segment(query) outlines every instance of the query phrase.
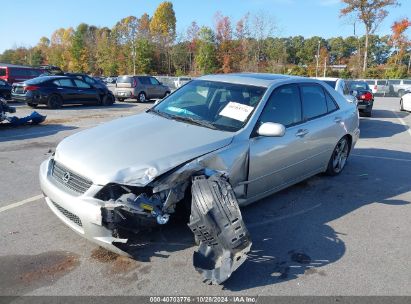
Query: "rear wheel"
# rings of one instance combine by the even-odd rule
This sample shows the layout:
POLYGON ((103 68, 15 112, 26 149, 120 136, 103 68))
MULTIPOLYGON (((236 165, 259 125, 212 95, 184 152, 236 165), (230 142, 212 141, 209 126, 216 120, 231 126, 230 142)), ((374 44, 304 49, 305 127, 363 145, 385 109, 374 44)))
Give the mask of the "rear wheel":
POLYGON ((346 164, 350 148, 350 145, 348 141, 347 137, 343 137, 337 144, 335 148, 329 161, 328 168, 327 166, 326 174, 333 176, 338 174, 341 173, 344 168, 346 164))
POLYGON ((144 92, 140 92, 137 97, 137 99, 138 101, 143 103, 144 102, 147 100, 146 94, 144 92))
POLYGON ((54 95, 49 96, 47 103, 47 104, 50 109, 56 109, 61 108, 61 107, 63 104, 62 98, 58 95, 52 94, 54 95))

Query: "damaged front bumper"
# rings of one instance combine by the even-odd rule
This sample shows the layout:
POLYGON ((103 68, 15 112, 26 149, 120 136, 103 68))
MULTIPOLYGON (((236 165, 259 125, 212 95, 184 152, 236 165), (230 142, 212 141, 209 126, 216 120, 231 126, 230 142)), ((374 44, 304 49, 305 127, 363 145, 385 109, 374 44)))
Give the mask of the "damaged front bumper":
POLYGON ((101 190, 101 186, 92 185, 88 191, 82 195, 78 196, 72 195, 64 190, 50 178, 50 159, 41 164, 39 175, 41 189, 42 189, 47 204, 57 217, 73 230, 85 238, 111 251, 124 255, 128 255, 126 252, 122 251, 113 244, 118 243, 126 243, 127 239, 113 237, 113 232, 102 225, 102 214, 101 209, 103 206, 101 201, 92 197, 101 190))
MULTIPOLYGON (((91 185, 82 195, 73 195, 53 178, 53 160, 47 160, 40 167, 40 183, 48 206, 64 223, 80 235, 109 250, 124 255, 130 255, 116 246, 120 243, 127 243, 129 233, 136 233, 168 222, 169 216, 175 212, 176 204, 182 200, 190 182, 181 180, 171 188, 155 192, 158 188, 136 188, 114 184, 109 184, 105 186, 91 185)), ((191 216, 188 224, 200 246, 193 256, 193 264, 197 271, 202 274, 205 281, 215 284, 220 284, 229 278, 234 271, 244 262, 251 247, 249 234, 244 224, 234 190, 222 174, 215 173, 211 176, 197 174, 189 177, 191 184, 191 216)))

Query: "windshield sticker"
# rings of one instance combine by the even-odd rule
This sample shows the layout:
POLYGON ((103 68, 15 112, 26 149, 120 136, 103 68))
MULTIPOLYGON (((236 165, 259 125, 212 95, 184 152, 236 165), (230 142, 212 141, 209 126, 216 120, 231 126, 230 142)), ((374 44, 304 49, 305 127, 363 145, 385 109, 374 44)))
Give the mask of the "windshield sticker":
POLYGON ((249 106, 235 102, 229 102, 219 114, 219 115, 234 119, 242 122, 246 121, 251 112, 253 111, 254 107, 249 106))

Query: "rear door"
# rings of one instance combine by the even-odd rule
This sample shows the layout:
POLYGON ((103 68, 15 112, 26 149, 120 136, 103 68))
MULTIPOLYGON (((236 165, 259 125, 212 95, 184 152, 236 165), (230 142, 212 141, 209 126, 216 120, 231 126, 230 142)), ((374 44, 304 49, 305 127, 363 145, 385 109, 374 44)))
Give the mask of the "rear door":
POLYGON ((72 80, 67 78, 62 78, 64 79, 57 79, 53 81, 53 84, 56 85, 56 90, 59 95, 62 96, 64 102, 67 103, 75 103, 79 101, 79 97, 78 93, 77 88, 72 80))
POLYGON ((95 103, 99 101, 100 101, 99 95, 97 89, 92 87, 91 85, 79 79, 73 79, 74 82, 77 88, 77 93, 79 101, 83 102, 84 103, 95 103))
POLYGON ((310 174, 319 172, 324 170, 327 165, 332 152, 337 142, 343 134, 342 118, 339 111, 338 105, 329 93, 319 84, 301 84, 300 87, 302 102, 303 114, 303 118, 307 130, 309 131, 305 137, 305 143, 304 147, 305 159, 304 170, 310 174))
POLYGON ((152 85, 150 80, 149 77, 145 76, 139 76, 138 79, 141 85, 136 92, 136 94, 139 94, 140 91, 144 91, 146 93, 147 97, 147 99, 155 98, 155 92, 152 85))

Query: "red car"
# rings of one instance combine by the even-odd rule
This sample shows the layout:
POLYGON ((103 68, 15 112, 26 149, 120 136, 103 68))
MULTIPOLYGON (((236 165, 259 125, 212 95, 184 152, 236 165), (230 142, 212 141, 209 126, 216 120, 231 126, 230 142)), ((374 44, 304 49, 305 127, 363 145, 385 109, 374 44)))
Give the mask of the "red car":
POLYGON ((21 82, 37 77, 44 72, 42 69, 19 65, 8 64, 4 64, 0 63, 0 79, 4 80, 10 84, 12 84, 16 82, 21 82))

